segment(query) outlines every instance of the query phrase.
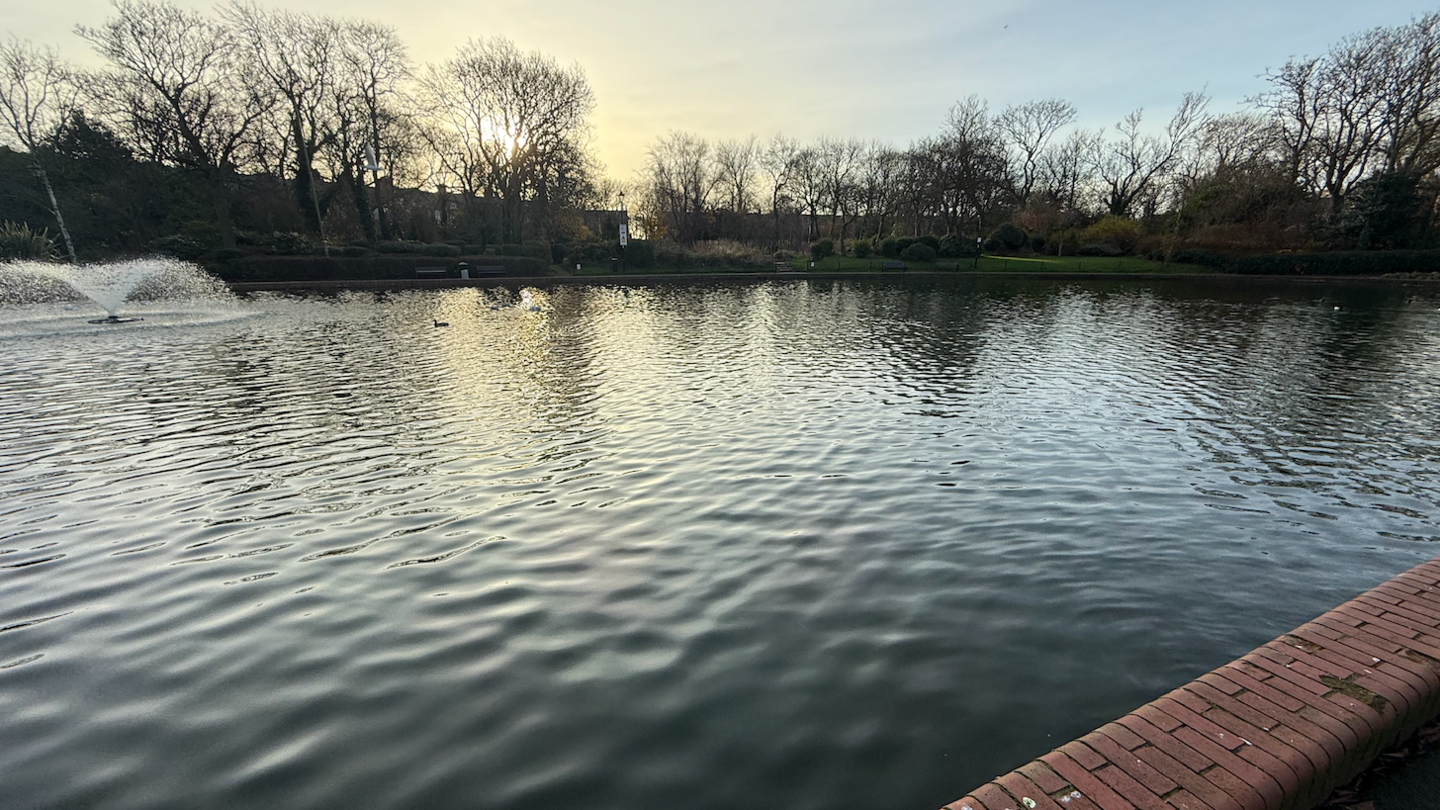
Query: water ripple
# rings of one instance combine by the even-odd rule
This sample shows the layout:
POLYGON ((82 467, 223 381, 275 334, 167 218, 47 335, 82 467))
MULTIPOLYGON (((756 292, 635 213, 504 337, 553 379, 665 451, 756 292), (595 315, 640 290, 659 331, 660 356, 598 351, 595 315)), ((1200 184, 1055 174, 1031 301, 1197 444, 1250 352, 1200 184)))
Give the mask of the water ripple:
POLYGON ((1440 402, 1440 321, 1435 298, 1399 288, 987 281, 905 284, 798 282, 532 289, 539 312, 520 310, 517 289, 313 296, 255 295, 227 317, 167 329, 70 329, 61 315, 29 315, 0 359, 0 702, 0 769, 15 807, 479 806, 501 808, 930 807, 1116 716, 1432 554, 1440 529, 1440 443, 1431 418, 1440 402))

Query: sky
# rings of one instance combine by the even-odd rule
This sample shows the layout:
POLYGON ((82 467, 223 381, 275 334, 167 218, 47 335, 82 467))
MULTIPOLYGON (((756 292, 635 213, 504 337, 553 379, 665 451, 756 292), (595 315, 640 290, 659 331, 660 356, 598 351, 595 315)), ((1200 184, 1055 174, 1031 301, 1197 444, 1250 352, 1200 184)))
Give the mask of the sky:
MULTIPOLYGON (((1319 53, 1347 35, 1378 26, 1395 26, 1437 8, 1392 0, 1217 0, 1185 4, 1127 0, 888 0, 724 0, 702 4, 672 0, 290 0, 285 9, 364 18, 391 25, 400 33, 417 65, 445 60, 466 40, 497 35, 583 68, 595 94, 594 147, 609 176, 632 179, 656 139, 674 129, 716 140, 782 132, 805 141, 823 136, 875 139, 899 146, 938 132, 951 105, 972 93, 986 99, 993 110, 1039 98, 1062 97, 1078 107, 1082 127, 1111 126, 1130 111, 1143 107, 1148 124, 1162 127, 1185 92, 1203 90, 1212 98, 1211 112, 1233 112, 1264 87, 1263 73, 1294 56, 1319 53)), ((56 47, 73 62, 94 63, 87 44, 72 32, 75 24, 98 25, 113 11, 106 0, 0 0, 6 8, 0 32, 56 47)), ((180 5, 209 12, 215 3, 175 0, 180 5)))

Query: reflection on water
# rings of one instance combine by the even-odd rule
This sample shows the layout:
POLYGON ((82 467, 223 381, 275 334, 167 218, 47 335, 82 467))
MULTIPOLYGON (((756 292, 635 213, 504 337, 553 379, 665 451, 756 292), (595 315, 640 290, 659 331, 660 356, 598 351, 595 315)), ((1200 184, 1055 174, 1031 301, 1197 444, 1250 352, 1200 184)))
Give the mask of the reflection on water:
POLYGON ((0 770, 9 807, 59 807, 930 808, 1252 647, 1436 552, 1440 316, 1435 295, 1365 287, 1012 282, 991 280, 934 286, 815 282, 533 290, 533 312, 514 290, 250 298, 242 315, 159 328, 71 329, 62 319, 0 336, 0 770))

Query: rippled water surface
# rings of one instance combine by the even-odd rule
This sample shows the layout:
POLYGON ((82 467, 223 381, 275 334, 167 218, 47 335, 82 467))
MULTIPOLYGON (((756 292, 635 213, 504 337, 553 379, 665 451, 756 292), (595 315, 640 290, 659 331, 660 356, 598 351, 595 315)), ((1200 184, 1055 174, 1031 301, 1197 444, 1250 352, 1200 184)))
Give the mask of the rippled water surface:
POLYGON ((800 281, 716 286, 576 287, 534 292, 539 312, 513 307, 518 289, 248 298, 229 312, 98 328, 69 313, 6 308, 0 339, 0 800, 6 808, 458 808, 640 810, 651 808, 933 808, 1439 552, 1440 297, 1407 288, 985 281, 941 286, 800 281))

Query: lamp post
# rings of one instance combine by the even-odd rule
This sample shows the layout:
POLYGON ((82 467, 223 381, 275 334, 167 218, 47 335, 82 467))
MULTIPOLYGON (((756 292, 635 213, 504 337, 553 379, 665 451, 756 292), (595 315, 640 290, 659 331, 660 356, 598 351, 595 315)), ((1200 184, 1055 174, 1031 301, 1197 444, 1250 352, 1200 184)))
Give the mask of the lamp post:
POLYGON ((628 243, 628 213, 625 203, 625 193, 620 190, 618 197, 620 209, 618 231, 619 251, 618 255, 619 259, 619 270, 624 273, 624 259, 625 249, 628 243))
MULTIPOLYGON (((374 194, 372 214, 372 219, 378 238, 385 238, 384 229, 381 222, 382 218, 380 199, 380 168, 375 149, 373 144, 366 144, 365 152, 366 170, 372 173, 373 179, 374 194)), ((363 187, 363 176, 361 183, 363 187)))

